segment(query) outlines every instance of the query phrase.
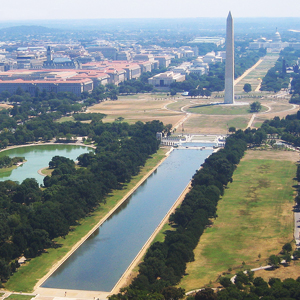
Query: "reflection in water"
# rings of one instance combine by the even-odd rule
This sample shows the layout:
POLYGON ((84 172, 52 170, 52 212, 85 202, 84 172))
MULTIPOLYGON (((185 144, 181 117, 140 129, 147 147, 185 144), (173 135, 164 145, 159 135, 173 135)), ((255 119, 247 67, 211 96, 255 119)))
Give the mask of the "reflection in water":
POLYGON ((123 205, 121 205, 115 210, 113 214, 108 217, 107 220, 110 220, 112 217, 117 215, 129 205, 127 204, 129 204, 132 197, 132 195, 131 195, 121 204, 123 205))
POLYGON ((169 210, 188 183, 205 158, 211 154, 213 150, 205 150, 201 151, 193 150, 180 150, 176 149, 159 167, 156 173, 148 178, 145 184, 141 185, 127 201, 105 222, 100 226, 100 232, 88 239, 42 286, 52 288, 110 291, 114 286, 137 254, 169 210))

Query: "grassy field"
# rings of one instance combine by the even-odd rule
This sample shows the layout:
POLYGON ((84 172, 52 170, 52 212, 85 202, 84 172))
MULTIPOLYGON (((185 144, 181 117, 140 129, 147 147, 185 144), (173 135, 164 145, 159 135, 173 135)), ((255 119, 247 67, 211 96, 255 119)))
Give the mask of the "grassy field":
MULTIPOLYGON (((244 116, 228 116, 224 115, 216 116, 202 115, 192 114, 188 120, 184 122, 184 132, 191 133, 215 134, 224 134, 228 133, 228 128, 232 126, 236 127, 238 129, 245 129, 251 117, 251 114, 244 116)), ((182 129, 181 125, 175 133, 181 133, 182 129)))
POLYGON ((179 285, 188 290, 202 287, 216 280, 219 275, 231 268, 235 270, 241 268, 243 260, 246 264, 245 268, 251 268, 266 264, 265 260, 272 254, 278 254, 284 243, 293 241, 293 217, 292 208, 294 203, 293 198, 293 178, 296 172, 295 162, 298 158, 298 154, 293 152, 259 151, 248 151, 233 175, 233 181, 228 187, 218 205, 218 217, 211 228, 206 229, 195 251, 195 261, 187 265, 187 274, 179 285), (257 259, 260 253, 261 258, 257 259))
POLYGON ((299 271, 300 269, 300 261, 292 261, 288 267, 281 266, 281 267, 271 271, 269 270, 260 270, 255 272, 255 276, 257 277, 261 277, 267 282, 268 282, 270 278, 278 278, 282 280, 289 278, 297 279, 300 275, 299 271))
POLYGON ((75 119, 71 116, 66 116, 62 117, 55 122, 61 123, 69 121, 75 121, 75 119))
POLYGON ((183 117, 183 113, 178 112, 169 110, 164 107, 168 104, 173 102, 171 101, 175 101, 169 97, 155 98, 159 95, 145 94, 147 95, 137 95, 124 97, 120 97, 117 101, 108 101, 102 102, 93 106, 89 108, 87 112, 91 112, 95 113, 98 112, 103 113, 107 115, 103 120, 103 122, 111 122, 115 121, 119 117, 123 117, 125 122, 127 122, 130 124, 140 121, 145 122, 150 121, 156 119, 161 120, 165 124, 170 124, 174 125, 183 117))
MULTIPOLYGON (((201 105, 197 106, 192 106, 187 109, 187 111, 194 113, 212 115, 242 115, 251 114, 251 112, 249 106, 249 105, 229 106, 227 105, 201 105)), ((267 107, 263 106, 261 112, 267 111, 268 109, 267 107)))
POLYGON ((33 288, 39 279, 43 277, 49 271, 52 266, 69 252, 73 245, 89 232, 99 221, 102 218, 119 202, 125 194, 135 186, 142 177, 155 167, 160 160, 165 156, 166 149, 160 149, 157 154, 153 155, 153 158, 147 161, 146 165, 142 169, 139 175, 135 176, 122 190, 116 190, 107 197, 107 203, 99 207, 93 214, 82 221, 80 226, 75 227, 73 231, 68 234, 65 239, 61 238, 56 239, 57 244, 62 246, 60 248, 54 249, 48 249, 48 251, 40 256, 33 259, 28 263, 21 267, 19 269, 9 280, 5 285, 5 289, 16 291, 30 292, 33 288))
POLYGON ((25 295, 13 294, 8 297, 4 299, 13 300, 29 300, 33 298, 35 296, 25 295))
POLYGON ((14 165, 14 166, 6 168, 0 168, 0 175, 3 176, 10 176, 13 170, 17 168, 18 167, 14 165))
POLYGON ((41 170, 41 173, 47 176, 50 176, 52 174, 53 170, 54 169, 45 168, 41 170))
POLYGON ((254 91, 260 84, 261 80, 265 75, 270 68, 274 66, 278 58, 278 54, 267 54, 267 55, 259 65, 252 71, 239 82, 235 85, 235 89, 236 93, 240 93, 238 92, 244 93, 243 88, 245 83, 250 83, 252 87, 252 91, 254 91))
MULTIPOLYGON (((205 133, 222 134, 227 133, 229 127, 233 126, 239 129, 246 129, 248 123, 251 117, 248 105, 231 107, 217 106, 209 106, 195 107, 188 109, 189 106, 197 106, 206 105, 212 102, 223 102, 224 92, 212 93, 212 97, 208 99, 184 97, 178 94, 175 97, 167 96, 167 93, 149 93, 133 95, 119 96, 118 101, 105 101, 89 108, 87 112, 99 112, 107 115, 102 122, 113 122, 119 117, 123 117, 125 122, 132 124, 138 121, 146 122, 153 120, 159 120, 166 124, 176 125, 187 115, 180 110, 184 107, 184 109, 202 116, 191 116, 188 120, 184 122, 184 133, 199 134, 205 133)), ((274 94, 269 92, 254 91, 259 85, 261 80, 267 72, 275 63, 278 58, 278 54, 267 54, 261 63, 240 81, 235 85, 236 94, 244 97, 238 101, 251 103, 255 101, 259 101, 263 104, 262 114, 257 115, 253 124, 261 126, 261 120, 270 119, 276 116, 284 117, 288 114, 296 112, 289 110, 293 107, 288 103, 288 99, 267 98, 274 94), (246 93, 242 90, 245 83, 252 83, 252 92, 246 93), (260 120, 256 121, 257 116, 260 120), (270 106, 270 113, 268 110, 270 106)), ((176 131, 182 133, 182 126, 176 131)))
MULTIPOLYGON (((19 167, 22 167, 22 165, 18 166, 17 165, 13 165, 13 166, 6 168, 0 168, 0 175, 3 176, 10 176, 13 170, 19 167)), ((26 163, 26 161, 23 162, 26 163)))

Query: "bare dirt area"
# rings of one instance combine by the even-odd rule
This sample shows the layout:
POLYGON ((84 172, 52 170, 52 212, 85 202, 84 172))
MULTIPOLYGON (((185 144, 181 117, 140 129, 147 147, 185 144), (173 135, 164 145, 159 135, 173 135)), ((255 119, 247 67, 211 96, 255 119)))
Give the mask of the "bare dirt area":
POLYGON ((157 120, 157 119, 161 121, 165 124, 170 124, 174 125, 181 120, 180 119, 184 117, 184 113, 175 111, 169 110, 165 108, 166 105, 172 103, 174 100, 169 97, 154 98, 153 95, 143 95, 142 94, 143 98, 139 98, 133 99, 129 97, 121 97, 116 101, 105 101, 101 103, 95 105, 89 108, 87 112, 97 112, 106 114, 108 116, 102 121, 107 122, 111 122, 119 117, 123 117, 125 121, 129 123, 133 123, 137 121, 147 122, 148 121, 157 120))
MULTIPOLYGON (((166 97, 156 98, 150 95, 142 95, 143 98, 120 97, 118 101, 106 101, 95 105, 89 108, 87 112, 97 112, 106 114, 108 116, 102 120, 105 122, 114 122, 118 117, 123 117, 125 121, 131 124, 137 121, 145 122, 155 120, 159 120, 166 124, 172 124, 173 127, 188 115, 184 111, 196 104, 207 104, 220 101, 218 98, 204 99, 180 98, 174 98, 166 97)), ((236 115, 236 112, 226 115, 222 115, 214 114, 214 107, 211 112, 207 114, 191 113, 185 122, 177 128, 177 133, 189 133, 223 134, 227 133, 229 127, 234 127, 238 129, 247 129, 248 123, 252 116, 251 113, 236 115)), ((276 99, 272 100, 268 98, 261 100, 262 105, 267 108, 267 112, 257 113, 253 121, 253 126, 260 126, 265 120, 274 118, 275 116, 284 117, 289 114, 298 112, 298 106, 289 104, 287 99, 276 99)), ((250 103, 258 99, 248 97, 242 101, 250 103)), ((237 104, 237 109, 242 109, 237 104)))
POLYGON ((11 108, 14 106, 8 104, 2 103, 0 105, 0 109, 4 109, 11 108))
POLYGON ((257 159, 266 160, 270 160, 268 159, 282 161, 282 160, 286 161, 297 162, 299 159, 299 154, 298 152, 290 151, 272 150, 268 151, 264 150, 247 150, 247 155, 242 159, 245 160, 257 159))
POLYGON ((260 114, 259 117, 260 118, 264 120, 268 119, 272 119, 276 116, 280 117, 281 118, 285 117, 290 114, 296 114, 299 109, 299 105, 297 105, 289 104, 287 100, 275 100, 271 102, 262 102, 262 104, 264 104, 268 105, 271 109, 270 111, 264 114, 260 114))

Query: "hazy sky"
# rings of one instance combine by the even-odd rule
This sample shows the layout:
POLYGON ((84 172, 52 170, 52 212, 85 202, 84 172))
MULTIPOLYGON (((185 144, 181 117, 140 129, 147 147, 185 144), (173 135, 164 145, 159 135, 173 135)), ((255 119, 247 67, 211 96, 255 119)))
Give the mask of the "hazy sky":
POLYGON ((203 17, 226 17, 230 9, 234 17, 300 17, 300 0, 46 0, 0 0, 0 16, 2 21, 12 20, 51 19, 88 19, 111 18, 158 18, 203 17))

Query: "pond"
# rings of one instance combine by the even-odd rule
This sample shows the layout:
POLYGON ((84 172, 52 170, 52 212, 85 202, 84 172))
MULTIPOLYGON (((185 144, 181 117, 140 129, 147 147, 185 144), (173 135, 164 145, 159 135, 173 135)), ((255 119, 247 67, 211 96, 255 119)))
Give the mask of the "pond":
POLYGON ((15 169, 11 171, 4 172, 0 174, 0 181, 9 180, 17 181, 20 183, 27 178, 35 178, 39 184, 43 184, 44 176, 38 174, 38 170, 42 168, 47 167, 53 156, 63 156, 71 159, 75 161, 79 155, 93 150, 94 149, 84 146, 73 145, 51 144, 45 145, 39 145, 20 147, 12 149, 7 150, 0 152, 0 157, 7 155, 11 157, 25 157, 26 162, 20 166, 15 169))

